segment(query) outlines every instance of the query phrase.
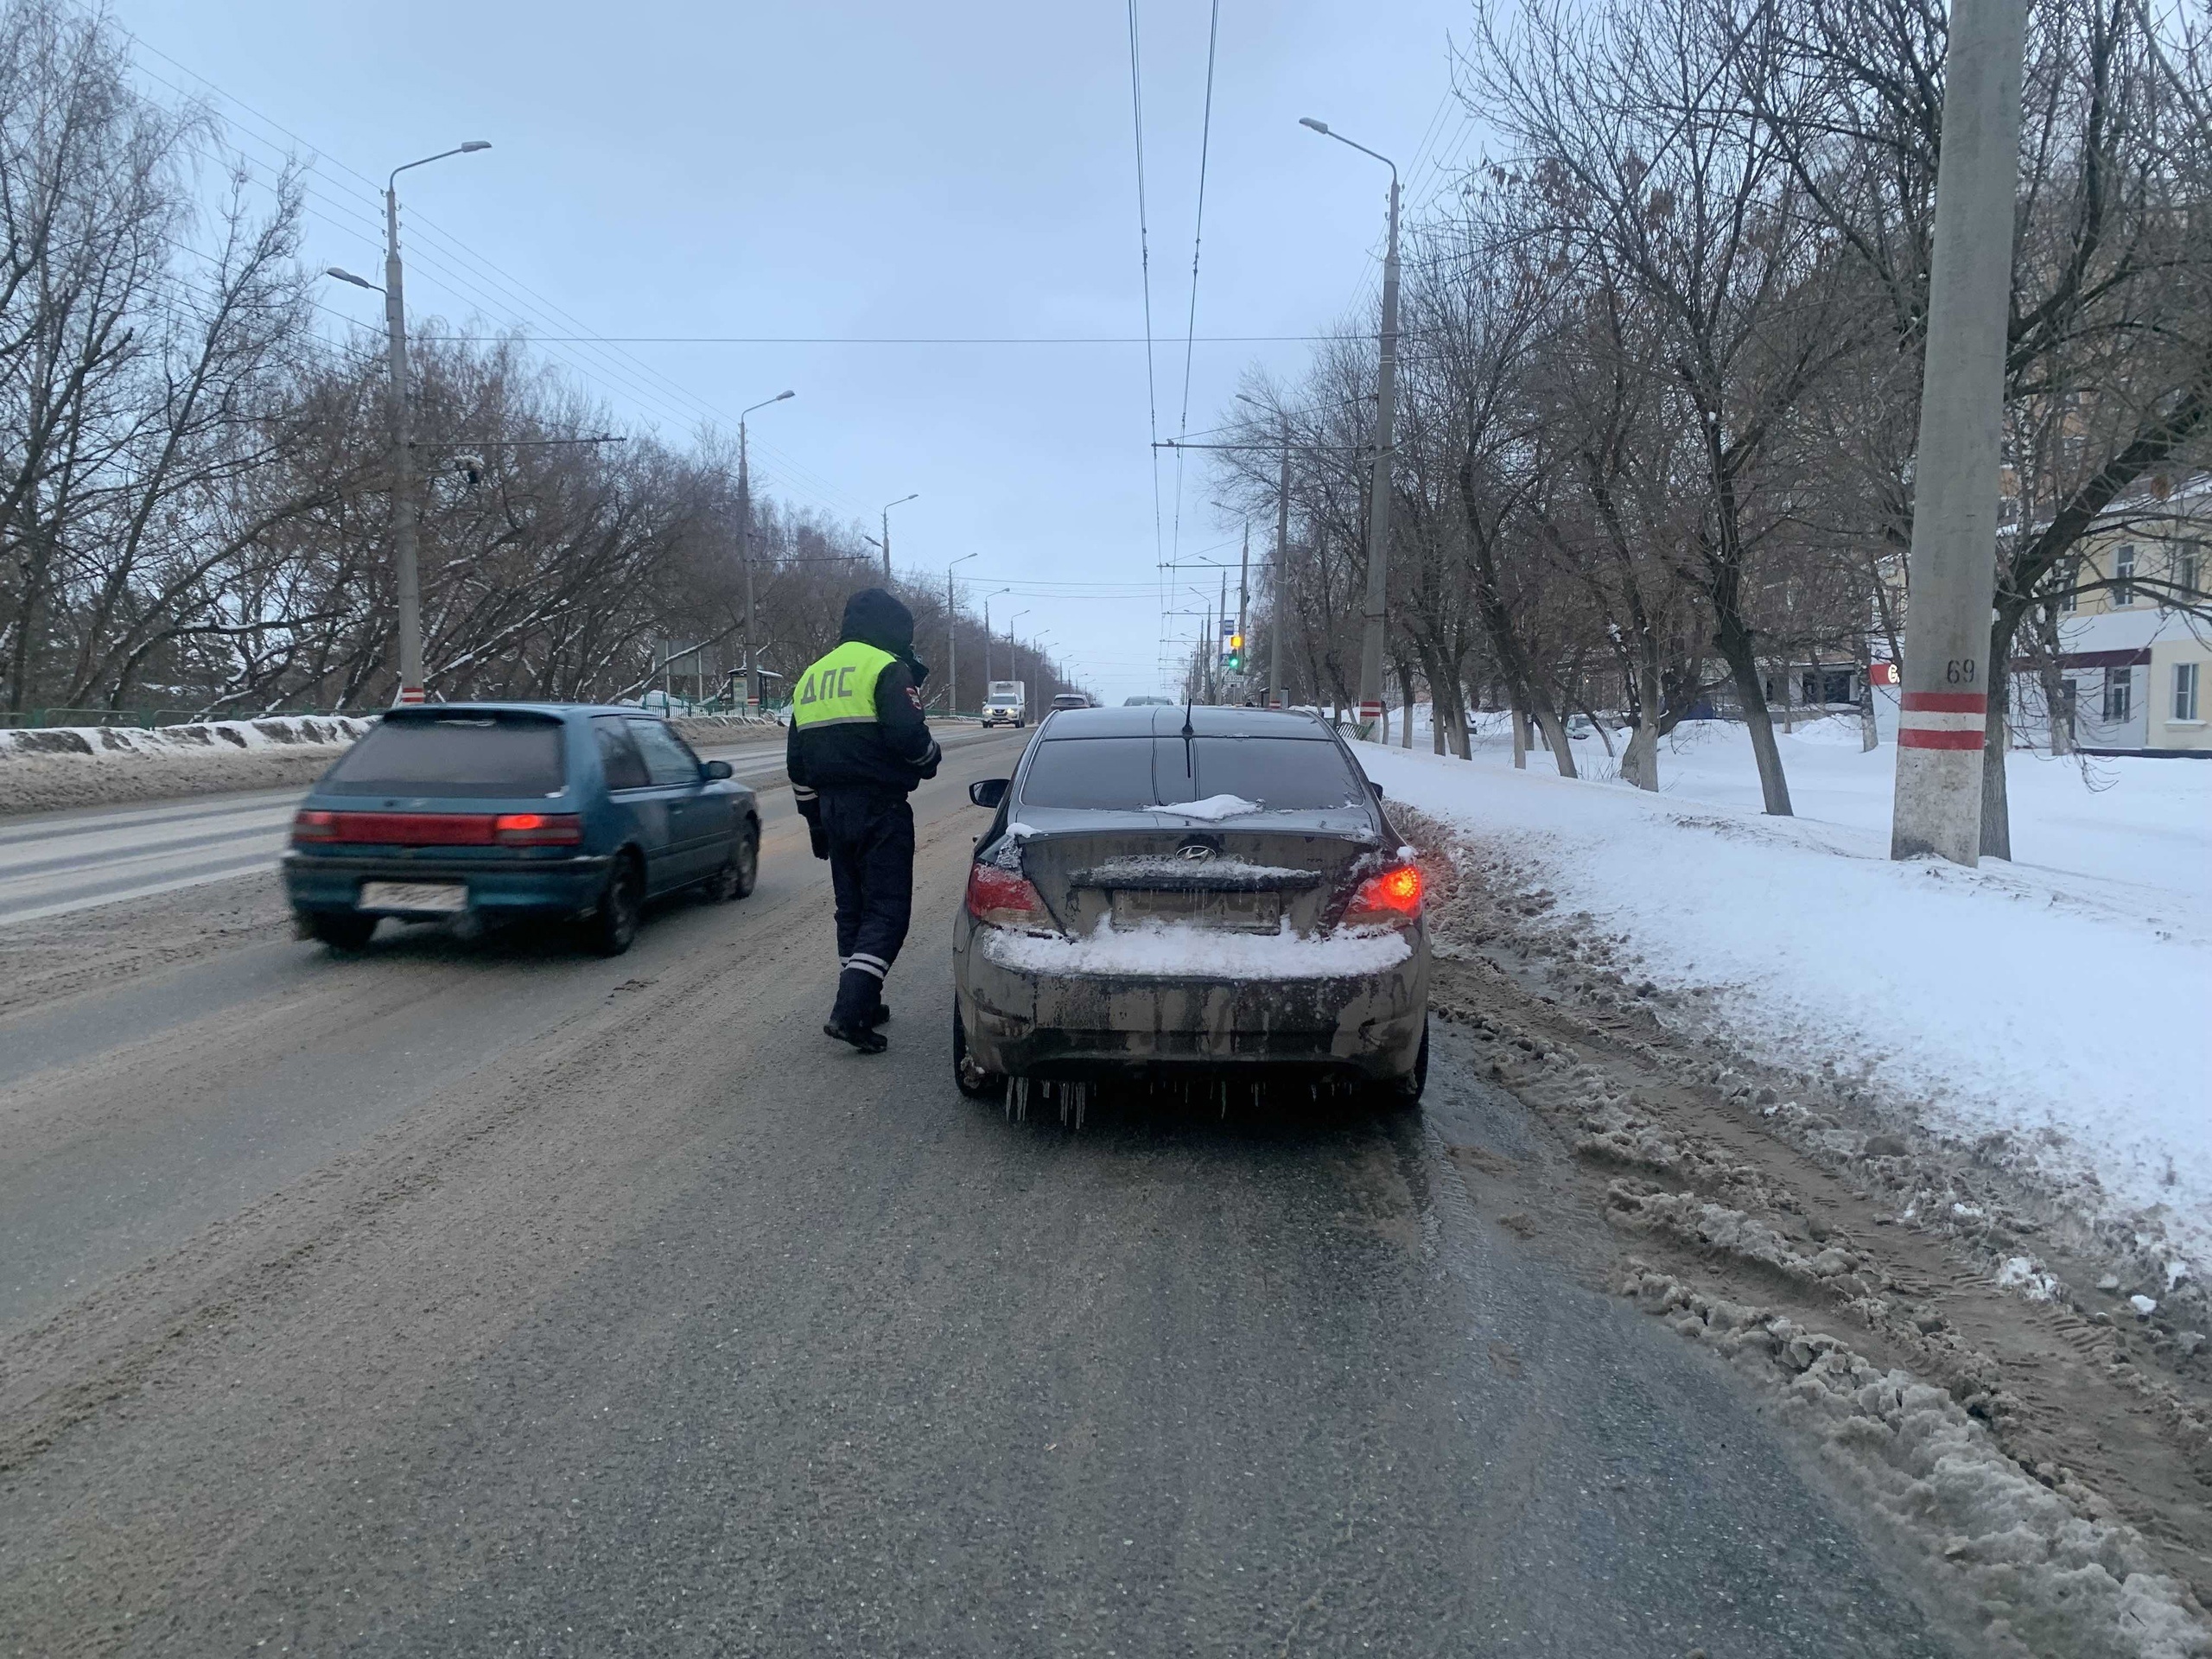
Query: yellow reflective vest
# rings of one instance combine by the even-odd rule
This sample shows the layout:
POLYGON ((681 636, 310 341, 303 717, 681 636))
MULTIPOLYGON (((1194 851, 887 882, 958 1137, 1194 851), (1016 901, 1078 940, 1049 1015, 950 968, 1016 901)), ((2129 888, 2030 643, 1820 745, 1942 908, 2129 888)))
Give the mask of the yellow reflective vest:
POLYGON ((892 653, 866 643, 846 640, 804 671, 794 692, 791 719, 795 727, 804 728, 854 722, 874 722, 877 720, 876 686, 883 670, 898 660, 892 653))

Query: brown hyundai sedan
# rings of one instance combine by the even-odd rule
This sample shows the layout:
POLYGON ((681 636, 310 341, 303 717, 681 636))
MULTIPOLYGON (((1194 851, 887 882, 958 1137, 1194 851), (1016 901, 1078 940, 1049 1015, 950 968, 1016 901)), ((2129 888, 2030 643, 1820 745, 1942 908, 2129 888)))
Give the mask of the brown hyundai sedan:
POLYGON ((1305 713, 1175 705, 1054 711, 1040 728, 1011 778, 971 785, 971 798, 997 813, 977 845, 955 935, 955 1070, 964 1093, 995 1097, 1028 1080, 1079 1084, 1104 1077, 1295 1076, 1356 1084, 1381 1103, 1417 1100, 1426 1077, 1428 947, 1421 914, 1422 876, 1349 748, 1326 723, 1305 713))

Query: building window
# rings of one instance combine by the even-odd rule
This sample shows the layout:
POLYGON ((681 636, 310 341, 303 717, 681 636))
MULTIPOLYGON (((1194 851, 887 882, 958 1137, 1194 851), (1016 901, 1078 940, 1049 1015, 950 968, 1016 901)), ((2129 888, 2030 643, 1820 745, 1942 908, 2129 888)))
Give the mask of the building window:
POLYGON ((2185 602, 2196 595, 2199 587, 2199 577, 2202 566, 2202 543, 2195 540, 2177 544, 2172 561, 2172 580, 2174 587, 2181 591, 2176 596, 2185 602))
POLYGON ((2193 722, 2198 720, 2200 665, 2195 663, 2180 663, 2174 665, 2172 677, 2172 707, 2171 720, 2176 722, 2193 722))
POLYGON ((2136 549, 2133 543, 2122 543, 2116 549, 2113 565, 2113 579, 2110 589, 2112 605, 2115 607, 2131 607, 2134 601, 2133 579, 2136 574, 2136 549))
POLYGON ((2059 608, 2063 613, 2071 613, 2077 610, 2079 597, 2078 588, 2069 586, 2060 597, 2059 608))
POLYGON ((2126 722, 2131 718, 2133 670, 2127 666, 2106 669, 2103 687, 2101 719, 2107 724, 2126 722))

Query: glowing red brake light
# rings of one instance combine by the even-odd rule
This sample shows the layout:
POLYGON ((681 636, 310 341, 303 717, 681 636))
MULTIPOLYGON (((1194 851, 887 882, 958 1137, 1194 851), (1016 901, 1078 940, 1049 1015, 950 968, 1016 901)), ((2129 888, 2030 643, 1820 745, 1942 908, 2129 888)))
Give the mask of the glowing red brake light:
POLYGON ((1013 926, 1051 925, 1049 915, 1035 887, 1021 874, 982 863, 972 864, 964 902, 970 916, 988 925, 1013 926))
POLYGON ((1420 918, 1424 884, 1419 867, 1406 863, 1382 872, 1363 880, 1348 906, 1343 918, 1344 924, 1403 926, 1420 918))
POLYGON ((302 810, 296 814, 290 837, 295 843, 333 842, 338 838, 338 815, 329 810, 302 810))
POLYGON ((576 845, 582 840, 581 820, 576 814, 528 813, 499 814, 493 821, 493 841, 503 845, 576 845))

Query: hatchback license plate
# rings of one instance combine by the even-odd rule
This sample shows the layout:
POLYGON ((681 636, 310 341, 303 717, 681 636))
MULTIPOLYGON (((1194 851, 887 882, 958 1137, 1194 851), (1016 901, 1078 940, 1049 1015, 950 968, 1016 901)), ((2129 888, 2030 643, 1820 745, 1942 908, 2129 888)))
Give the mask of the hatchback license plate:
POLYGON ((359 908, 367 910, 419 912, 460 912, 467 908, 467 888, 464 883, 442 883, 366 881, 360 889, 359 908))

